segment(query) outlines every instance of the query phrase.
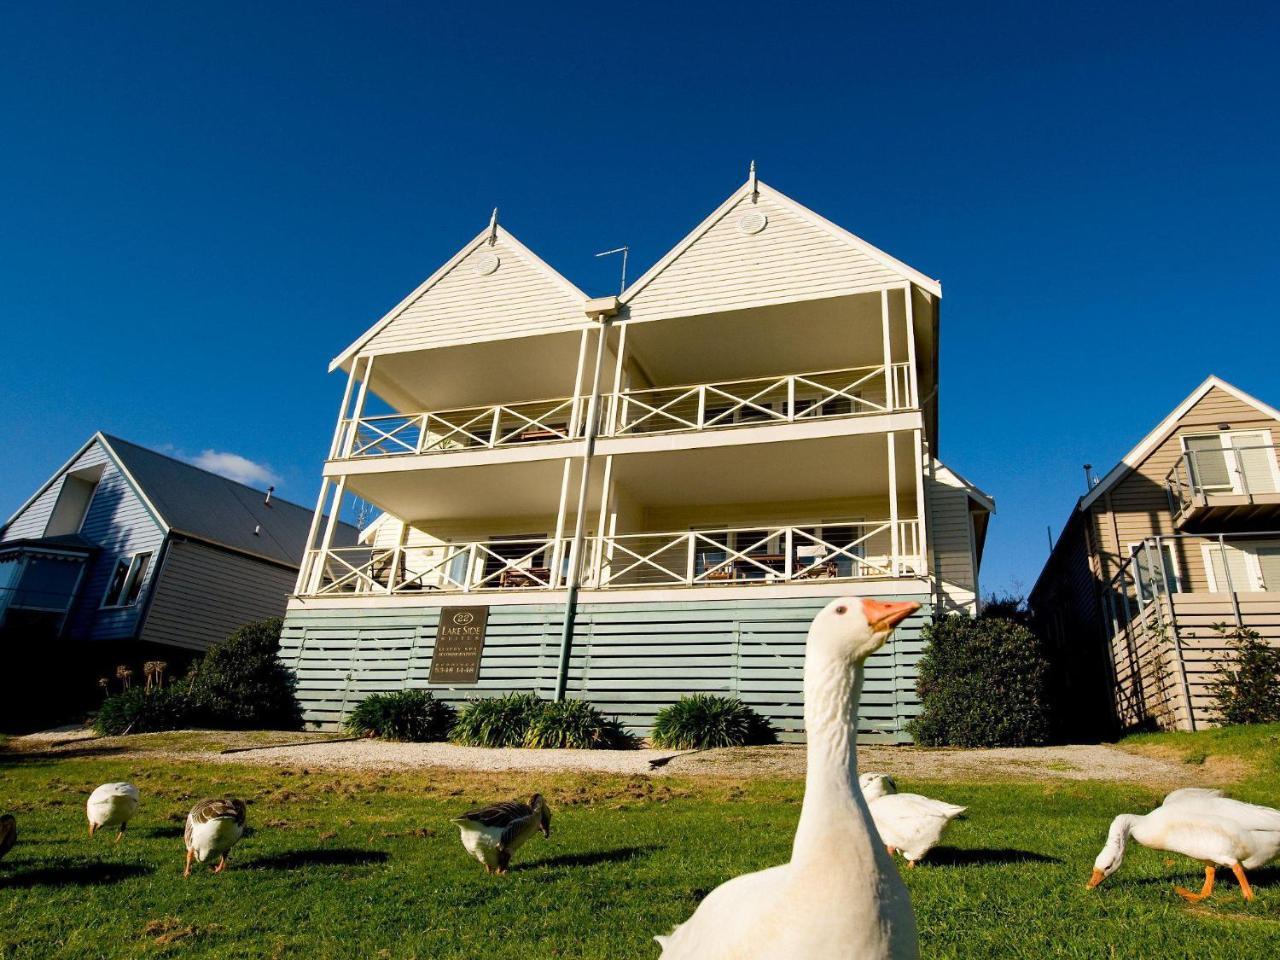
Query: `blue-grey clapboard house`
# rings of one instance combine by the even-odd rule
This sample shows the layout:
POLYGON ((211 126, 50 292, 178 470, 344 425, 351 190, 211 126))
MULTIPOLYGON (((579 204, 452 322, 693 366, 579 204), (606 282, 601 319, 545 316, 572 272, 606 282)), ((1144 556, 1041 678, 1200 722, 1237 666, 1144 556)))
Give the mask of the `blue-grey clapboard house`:
MULTIPOLYGON (((73 674, 80 685, 121 663, 137 670, 145 659, 164 660, 174 670, 243 623, 282 614, 299 569, 312 516, 310 510, 176 459, 98 432, 41 486, 0 529, 0 634, 25 650, 38 674, 73 674)), ((336 535, 354 543, 355 529, 338 523, 336 535)))

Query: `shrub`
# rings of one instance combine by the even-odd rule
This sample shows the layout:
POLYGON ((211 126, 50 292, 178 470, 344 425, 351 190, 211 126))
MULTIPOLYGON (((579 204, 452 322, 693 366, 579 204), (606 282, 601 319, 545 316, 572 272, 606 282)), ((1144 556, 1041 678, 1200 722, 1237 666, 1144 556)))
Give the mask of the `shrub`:
POLYGON ((445 740, 456 718, 456 711, 449 704, 436 700, 430 692, 419 690, 403 690, 398 692, 371 695, 359 703, 345 721, 345 728, 354 735, 397 741, 423 742, 445 740))
POLYGON ((1231 660, 1218 662, 1216 680, 1211 684, 1211 694, 1222 723, 1229 725, 1280 722, 1280 648, 1273 648, 1263 641, 1257 631, 1246 628, 1236 628, 1230 631, 1222 624, 1214 628, 1235 647, 1235 657, 1231 660))
POLYGON ((192 707, 186 691, 181 685, 148 689, 136 687, 104 699, 94 719, 94 730, 103 736, 176 730, 191 725, 192 707))
POLYGON ((459 714, 450 736, 453 742, 464 745, 491 747, 505 747, 522 746, 531 725, 544 706, 544 702, 534 693, 514 693, 499 697, 470 700, 459 714))
POLYGON ((699 749, 740 746, 775 742, 776 737, 768 722, 755 711, 738 699, 704 694, 691 694, 662 709, 656 716, 650 738, 654 746, 666 749, 699 749))
POLYGON ((230 729, 268 728, 297 730, 302 728, 302 715, 295 696, 296 678, 277 658, 282 622, 278 617, 244 625, 236 630, 224 641, 214 646, 193 666, 188 683, 195 717, 201 724, 230 729))
POLYGON ((592 705, 583 700, 567 700, 545 704, 533 719, 525 734, 524 746, 534 748, 607 749, 626 749, 634 746, 634 740, 617 719, 603 715, 592 705))
POLYGON ((1049 699, 1049 664, 1035 635, 1024 626, 1001 618, 972 618, 955 614, 927 625, 922 633, 927 644, 919 665, 919 690, 923 712, 909 723, 909 731, 918 743, 929 746, 995 747, 1044 744, 1049 738, 1051 714, 1049 699))

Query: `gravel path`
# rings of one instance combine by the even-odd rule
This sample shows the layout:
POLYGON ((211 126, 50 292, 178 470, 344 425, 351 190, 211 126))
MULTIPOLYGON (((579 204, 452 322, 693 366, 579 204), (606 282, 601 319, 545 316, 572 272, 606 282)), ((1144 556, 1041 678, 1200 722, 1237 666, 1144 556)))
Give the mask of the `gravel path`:
MULTIPOLYGON (((65 729, 9 740, 9 748, 15 752, 91 756, 96 753, 214 763, 272 765, 318 769, 398 770, 432 768, 466 771, 543 771, 648 776, 803 778, 805 767, 804 747, 795 745, 681 752, 665 750, 596 751, 493 749, 457 746, 443 743, 393 743, 370 740, 332 742, 333 734, 183 732, 97 739, 83 732, 65 729)), ((1170 758, 1121 750, 1107 745, 1073 745, 1037 748, 959 749, 932 750, 908 747, 860 746, 858 766, 912 780, 1004 781, 1009 780, 1095 780, 1140 783, 1157 787, 1231 782, 1247 771, 1228 764, 1189 765, 1170 758)))

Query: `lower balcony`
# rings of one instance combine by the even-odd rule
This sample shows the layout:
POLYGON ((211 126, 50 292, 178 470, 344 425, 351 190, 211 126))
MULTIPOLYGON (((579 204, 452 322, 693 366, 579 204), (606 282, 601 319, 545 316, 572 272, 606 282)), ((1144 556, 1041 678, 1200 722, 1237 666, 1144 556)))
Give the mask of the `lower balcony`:
MULTIPOLYGON (((585 537, 582 543, 582 588, 600 590, 802 584, 821 582, 886 580, 925 575, 926 564, 922 554, 919 520, 822 522, 807 525, 733 527, 665 532, 641 532, 585 537)), ((368 596, 553 591, 567 587, 572 541, 547 537, 514 537, 424 545, 366 546, 313 551, 307 556, 306 596, 368 596)))

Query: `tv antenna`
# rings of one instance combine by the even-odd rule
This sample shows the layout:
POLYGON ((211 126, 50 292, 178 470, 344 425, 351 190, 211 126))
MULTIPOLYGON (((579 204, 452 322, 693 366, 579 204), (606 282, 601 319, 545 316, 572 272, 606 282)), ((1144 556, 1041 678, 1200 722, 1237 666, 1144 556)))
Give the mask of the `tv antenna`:
POLYGON ((622 255, 620 295, 625 292, 626 286, 626 280, 627 260, 629 251, 629 247, 625 245, 613 249, 595 254, 595 258, 618 254, 622 255))

